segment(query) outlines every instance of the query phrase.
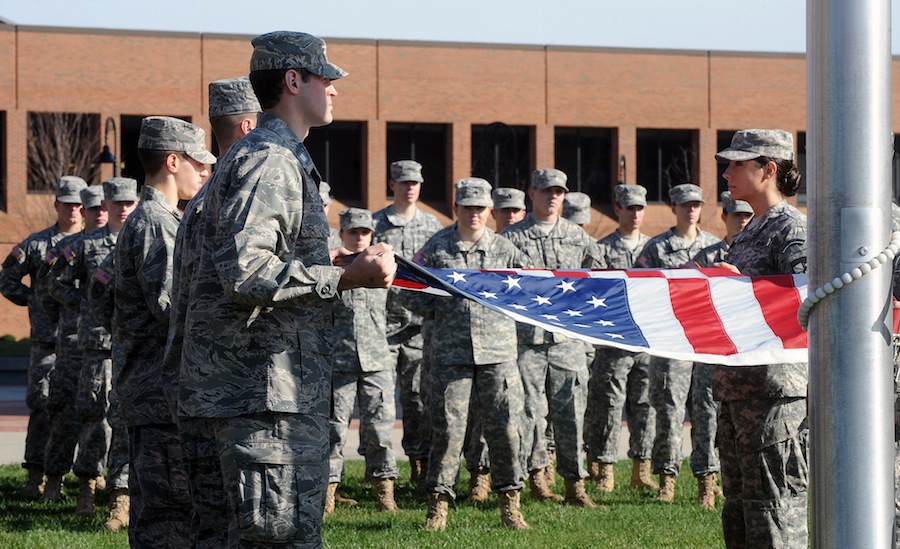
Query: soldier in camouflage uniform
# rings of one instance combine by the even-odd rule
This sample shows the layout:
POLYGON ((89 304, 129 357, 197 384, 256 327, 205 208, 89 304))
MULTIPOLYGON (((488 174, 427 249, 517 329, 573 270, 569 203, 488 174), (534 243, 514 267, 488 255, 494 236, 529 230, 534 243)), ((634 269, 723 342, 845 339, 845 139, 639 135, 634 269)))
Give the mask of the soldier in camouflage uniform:
MULTIPOLYGON (((445 530, 450 500, 455 498, 454 486, 458 472, 469 408, 480 417, 492 458, 492 490, 498 494, 502 524, 513 529, 529 529, 520 511, 519 496, 524 484, 523 454, 520 428, 524 413, 524 391, 516 363, 515 322, 472 301, 420 294, 402 296, 416 311, 432 318, 434 348, 431 391, 429 398, 432 409, 432 442, 425 487, 429 493, 429 506, 425 528, 434 531, 445 530)), ((526 258, 515 246, 486 227, 492 201, 490 184, 479 177, 459 180, 455 185, 455 211, 459 221, 432 236, 416 256, 416 261, 431 268, 456 269, 501 269, 526 267, 526 258)))
POLYGON ((49 387, 49 377, 56 360, 55 350, 57 333, 58 310, 45 314, 36 298, 46 288, 39 276, 47 252, 66 236, 81 231, 82 225, 80 191, 87 186, 83 178, 72 176, 63 176, 57 183, 56 199, 54 203, 56 218, 54 225, 30 235, 25 240, 14 247, 3 263, 0 272, 0 293, 16 305, 27 306, 31 328, 30 333, 31 345, 25 401, 29 411, 23 466, 28 472, 28 479, 23 490, 24 496, 32 498, 40 497, 44 489, 44 463, 47 440, 50 432, 50 424, 47 402, 49 387), (31 286, 23 285, 22 280, 28 274, 31 286))
MULTIPOLYGON (((321 181, 319 185, 319 193, 327 217, 332 201, 331 192, 331 186, 325 181, 321 181)), ((341 248, 342 242, 339 231, 329 226, 328 249, 330 250, 341 248)))
MULTIPOLYGON (((668 502, 674 501, 675 478, 678 474, 682 460, 682 446, 683 424, 691 382, 693 362, 657 357, 650 358, 650 401, 656 413, 656 430, 651 459, 654 473, 660 475, 658 500, 668 502)), ((637 266, 648 268, 673 269, 688 265, 693 257, 701 250, 717 242, 719 238, 698 228, 703 203, 702 192, 698 186, 688 183, 684 183, 671 188, 669 194, 671 208, 676 217, 676 226, 650 239, 636 261, 637 266)))
MULTIPOLYGON (((562 500, 550 490, 544 470, 550 465, 545 436, 548 417, 553 426, 558 460, 557 471, 565 479, 567 503, 591 507, 595 506, 584 490, 584 479, 587 475, 582 454, 583 424, 587 393, 588 371, 582 342, 520 322, 517 326, 518 344, 518 366, 525 386, 526 415, 524 452, 527 456, 532 498, 562 500)), ((504 230, 502 234, 526 255, 532 267, 545 269, 594 268, 599 266, 598 245, 580 227, 560 217, 567 178, 561 170, 545 169, 533 171, 529 193, 534 209, 522 221, 504 230)))
MULTIPOLYGON (((649 402, 649 355, 608 347, 598 347, 591 368, 585 424, 585 437, 592 476, 596 479, 598 490, 610 493, 614 488, 613 466, 617 458, 623 408, 627 410, 628 426, 630 434, 628 455, 632 460, 632 475, 630 487, 653 490, 659 487, 652 479, 650 459, 655 428, 655 412, 649 402)), ((618 229, 599 241, 600 267, 610 269, 631 269, 649 239, 640 229, 645 213, 647 191, 643 186, 618 184, 614 189, 615 195, 614 211, 619 223, 618 229)))
MULTIPOLYGON (((334 341, 332 384, 332 407, 330 421, 330 467, 328 491, 326 496, 325 515, 330 514, 334 509, 336 493, 343 473, 344 461, 343 452, 350 420, 357 397, 359 402, 360 440, 365 450, 366 478, 375 486, 377 511, 397 511, 394 495, 394 481, 398 475, 395 453, 392 446, 391 433, 396 416, 394 400, 395 384, 393 366, 386 336, 388 290, 379 288, 359 288, 342 292, 340 301, 335 304, 334 341)), ((364 251, 371 243, 374 226, 370 210, 351 208, 340 212, 342 246, 353 253, 364 251)))
MULTIPOLYGON (((808 378, 807 363, 735 367, 716 367, 713 373, 714 398, 721 402, 717 439, 722 468, 725 502, 722 515, 724 537, 727 547, 806 547, 808 543, 807 514, 808 475, 807 452, 806 401, 808 378)), ((717 264, 750 276, 804 273, 807 267, 807 242, 806 217, 783 199, 797 193, 801 176, 795 164, 792 135, 784 130, 743 130, 735 133, 730 146, 716 155, 717 161, 729 164, 723 175, 734 198, 747 201, 757 215, 734 239, 725 263, 717 264)))
POLYGON ((492 199, 494 206, 491 211, 491 215, 495 222, 496 227, 495 232, 500 233, 509 226, 513 225, 524 219, 526 214, 525 193, 518 189, 506 187, 499 187, 492 190, 492 199))
MULTIPOLYGON (((422 370, 424 338, 422 318, 401 307, 393 299, 388 315, 388 340, 396 367, 403 426, 402 446, 410 461, 412 485, 422 486, 429 452, 430 427, 423 402, 422 370)), ((390 167, 391 175, 389 185, 393 193, 393 203, 373 215, 375 223, 375 242, 384 242, 392 245, 396 253, 409 260, 441 226, 436 217, 416 207, 423 182, 422 165, 412 160, 394 161, 390 167)))
POLYGON ((128 430, 130 459, 129 492, 131 503, 129 541, 132 547, 185 547, 190 545, 192 512, 186 467, 176 424, 165 398, 162 361, 169 321, 175 236, 182 216, 175 206, 181 200, 188 200, 196 194, 209 174, 206 166, 217 159, 205 149, 205 132, 192 124, 171 117, 146 117, 142 121, 137 153, 147 175, 138 207, 128 218, 119 234, 115 250, 116 283, 113 337, 122 352, 112 357, 123 362, 114 366, 117 374, 113 381, 128 430))
POLYGON ((328 474, 328 423, 331 395, 331 356, 332 306, 340 291, 360 287, 388 287, 396 268, 389 244, 369 247, 345 268, 332 266, 327 246, 328 227, 318 190, 319 175, 302 141, 311 127, 331 123, 331 102, 336 93, 332 82, 347 73, 326 60, 324 40, 304 33, 276 32, 254 37, 250 79, 264 111, 255 130, 233 145, 220 162, 204 194, 194 233, 196 244, 187 297, 178 387, 178 419, 205 418, 213 420, 228 506, 229 546, 321 547, 321 528, 328 474))

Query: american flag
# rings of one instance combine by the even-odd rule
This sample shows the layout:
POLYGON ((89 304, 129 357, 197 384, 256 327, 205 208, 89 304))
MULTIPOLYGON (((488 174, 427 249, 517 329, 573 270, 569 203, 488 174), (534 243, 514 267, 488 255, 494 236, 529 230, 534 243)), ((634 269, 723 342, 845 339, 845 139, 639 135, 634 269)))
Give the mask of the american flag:
POLYGON ((797 312, 807 293, 807 275, 784 275, 761 277, 738 276, 725 269, 637 269, 621 271, 557 270, 459 270, 425 268, 397 256, 398 273, 393 285, 401 288, 470 299, 516 320, 598 345, 609 346, 671 358, 734 366, 807 362, 807 336, 797 321, 797 312))

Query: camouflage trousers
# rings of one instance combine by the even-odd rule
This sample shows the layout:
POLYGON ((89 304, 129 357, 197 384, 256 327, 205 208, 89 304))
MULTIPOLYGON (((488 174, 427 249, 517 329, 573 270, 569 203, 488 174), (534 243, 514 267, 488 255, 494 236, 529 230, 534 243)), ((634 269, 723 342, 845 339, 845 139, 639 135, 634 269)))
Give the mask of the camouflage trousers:
POLYGON ((806 398, 786 398, 781 399, 730 401, 722 402, 718 422, 717 443, 720 453, 725 501, 722 513, 724 539, 727 548, 761 547, 782 548, 808 547, 807 515, 808 471, 807 459, 806 398))
POLYGON ((332 405, 330 421, 329 483, 340 482, 343 472, 344 459, 343 452, 346 443, 348 430, 355 403, 358 397, 360 423, 359 434, 366 462, 366 477, 373 479, 397 479, 398 469, 391 439, 391 433, 396 416, 394 397, 395 381, 393 371, 382 371, 355 373, 332 371, 332 405))
POLYGON ((523 449, 527 457, 527 471, 534 471, 550 465, 546 439, 547 421, 552 422, 558 463, 557 472, 566 479, 579 479, 587 476, 582 453, 583 425, 587 396, 588 373, 582 341, 567 340, 561 342, 532 345, 518 345, 518 365, 525 391, 525 423, 523 427, 524 444, 523 449))
POLYGON ((111 435, 111 428, 107 420, 111 379, 111 359, 109 351, 82 349, 83 362, 78 385, 76 407, 81 423, 81 430, 78 442, 78 451, 72 470, 77 476, 93 478, 101 475, 106 467, 111 435))
POLYGON ((682 449, 684 420, 691 381, 693 362, 669 359, 653 356, 650 360, 650 383, 649 396, 656 415, 656 430, 651 457, 653 474, 678 475, 683 457, 682 449))
POLYGON ((476 404, 474 400, 470 400, 468 414, 464 444, 464 457, 467 469, 471 471, 480 468, 490 469, 490 461, 488 447, 486 439, 484 438, 482 421, 478 412, 476 404))
POLYGON ((223 482, 222 468, 219 459, 220 454, 215 434, 215 420, 207 418, 180 419, 177 425, 185 465, 189 476, 191 504, 193 509, 191 520, 191 546, 200 549, 214 549, 227 546, 229 525, 227 500, 223 482))
POLYGON ((649 401, 649 356, 645 353, 636 353, 609 347, 598 347, 591 368, 585 417, 585 440, 590 460, 608 464, 617 462, 623 407, 627 414, 630 435, 628 457, 632 459, 648 460, 651 456, 655 431, 655 412, 649 401))
POLYGON ((689 398, 689 409, 691 421, 691 440, 692 450, 690 460, 690 466, 694 477, 720 471, 718 452, 715 446, 718 412, 716 403, 713 398, 712 383, 712 372, 716 366, 703 363, 695 363, 692 370, 691 383, 689 398))
POLYGON ((29 411, 23 466, 38 466, 43 468, 45 459, 47 442, 50 430, 50 422, 47 401, 49 393, 49 376, 54 366, 56 358, 54 343, 32 341, 29 360, 25 401, 29 411))
POLYGON ((433 366, 431 399, 433 432, 426 482, 427 492, 445 494, 455 498, 454 486, 458 475, 470 404, 482 423, 483 431, 492 459, 491 479, 493 492, 520 490, 524 487, 524 463, 520 428, 524 414, 524 392, 517 365, 513 361, 486 365, 437 365, 433 366))
POLYGON ((176 424, 138 425, 129 429, 130 464, 129 493, 131 500, 129 533, 129 543, 132 548, 156 548, 161 547, 174 548, 191 547, 191 516, 192 510, 188 479, 176 424))
POLYGON ((423 336, 421 332, 402 343, 390 345, 390 351, 392 355, 392 363, 397 365, 397 375, 396 380, 399 390, 399 399, 402 412, 403 435, 402 440, 402 447, 410 460, 419 459, 427 459, 429 450, 429 440, 430 431, 423 399, 422 388, 423 336))
POLYGON ((128 489, 129 483, 129 437, 115 391, 110 390, 110 404, 108 409, 107 420, 111 429, 110 445, 107 458, 107 472, 106 479, 107 491, 119 489, 128 489))
POLYGON ((252 415, 217 419, 215 432, 221 454, 220 458, 229 511, 229 547, 276 547, 317 548, 322 546, 321 530, 328 476, 329 425, 327 417, 298 414, 266 412, 252 415))
POLYGON ((50 420, 50 429, 46 449, 44 468, 46 474, 63 475, 69 472, 72 466, 80 432, 81 422, 76 409, 78 382, 82 366, 82 355, 77 346, 77 339, 73 337, 62 341, 57 347, 57 362, 50 374, 50 383, 47 403, 50 420))

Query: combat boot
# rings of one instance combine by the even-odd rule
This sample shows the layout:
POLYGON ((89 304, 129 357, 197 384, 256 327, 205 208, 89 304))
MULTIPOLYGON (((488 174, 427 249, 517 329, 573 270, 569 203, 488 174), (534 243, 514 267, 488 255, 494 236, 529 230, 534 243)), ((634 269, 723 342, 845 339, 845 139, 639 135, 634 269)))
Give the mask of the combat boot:
POLYGON ((33 465, 27 465, 28 478, 22 490, 22 495, 29 499, 37 499, 41 497, 45 487, 43 469, 41 466, 33 465))
POLYGON ((598 467, 598 472, 596 482, 597 489, 601 492, 609 493, 613 491, 615 486, 614 471, 614 464, 608 463, 597 463, 598 467))
POLYGON ((106 483, 105 478, 101 475, 94 478, 95 482, 95 487, 96 491, 101 492, 106 491, 106 483))
POLYGON ((630 487, 634 489, 659 490, 659 485, 652 479, 652 470, 650 460, 644 459, 634 459, 632 462, 632 474, 630 487))
POLYGON ((437 493, 430 493, 428 500, 428 508, 426 520, 425 529, 429 531, 444 531, 446 528, 449 506, 450 496, 445 494, 437 493))
POLYGON ((498 494, 499 507, 502 524, 507 527, 517 530, 525 530, 530 528, 520 511, 520 491, 516 490, 514 491, 505 491, 498 494))
POLYGON ((92 517, 95 513, 94 499, 96 487, 96 482, 95 478, 83 477, 78 477, 79 483, 79 492, 75 514, 84 517, 92 517))
POLYGON ((583 479, 573 479, 565 478, 565 485, 566 489, 565 504, 591 508, 596 508, 597 506, 588 495, 585 490, 585 484, 583 479))
POLYGON ((355 506, 359 503, 357 500, 343 496, 339 487, 338 487, 335 492, 334 496, 334 500, 336 504, 340 504, 348 506, 355 506))
POLYGON ((547 480, 547 486, 554 486, 556 483, 556 470, 555 465, 556 455, 555 451, 548 450, 549 464, 544 470, 547 480))
POLYGON ((709 473, 709 474, 697 476, 698 490, 697 503, 704 509, 715 509, 716 503, 716 495, 717 482, 716 473, 709 473))
POLYGON ((117 532, 123 528, 127 528, 129 523, 130 499, 127 489, 122 488, 114 489, 109 492, 109 514, 107 519, 103 526, 107 531, 113 532, 117 532))
POLYGON ((563 501, 563 497, 551 491, 547 484, 546 475, 543 469, 536 469, 538 470, 531 471, 529 476, 530 494, 532 499, 541 500, 551 500, 557 502, 563 501))
POLYGON ((63 497, 63 475, 48 475, 42 497, 42 501, 47 502, 59 502, 63 497))
POLYGON ((595 482, 599 481, 600 473, 601 463, 593 460, 590 460, 588 464, 588 473, 591 480, 595 482))
POLYGON ((327 487, 325 502, 324 512, 324 516, 328 516, 334 512, 335 508, 335 496, 338 484, 339 483, 329 483, 327 487))
POLYGON ((657 500, 670 503, 674 502, 675 494, 675 475, 661 474, 659 476, 659 484, 660 486, 657 500))
POLYGON ((425 476, 423 468, 423 464, 422 460, 410 460, 410 476, 409 485, 413 487, 417 487, 420 481, 419 479, 425 476))
POLYGON ((376 511, 397 512, 398 508, 394 499, 394 479, 384 478, 375 479, 374 485, 376 498, 376 511))
POLYGON ((479 467, 471 472, 469 483, 470 494, 467 500, 475 502, 482 502, 486 501, 491 490, 490 488, 489 471, 487 467, 479 467))

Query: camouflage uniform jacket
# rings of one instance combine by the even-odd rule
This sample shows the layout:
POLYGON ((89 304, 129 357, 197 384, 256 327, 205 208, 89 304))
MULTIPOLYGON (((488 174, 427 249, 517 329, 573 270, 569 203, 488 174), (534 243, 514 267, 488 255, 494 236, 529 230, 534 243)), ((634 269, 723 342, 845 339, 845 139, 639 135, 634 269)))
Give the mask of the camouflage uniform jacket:
POLYGON ((693 259, 695 266, 702 268, 712 267, 716 263, 725 261, 725 258, 730 248, 729 244, 725 240, 721 240, 720 242, 706 247, 696 254, 693 259))
POLYGON ((97 322, 90 313, 87 289, 89 281, 99 267, 101 263, 114 249, 117 236, 104 226, 83 234, 82 237, 71 242, 61 251, 60 257, 53 266, 48 277, 48 287, 50 295, 63 306, 76 308, 79 312, 78 323, 78 344, 82 349, 107 350, 111 349, 111 335, 108 330, 97 322))
MULTIPOLYGON (((530 267, 541 269, 555 269, 602 268, 602 262, 597 244, 581 227, 561 217, 547 234, 530 212, 523 220, 505 229, 500 234, 512 242, 516 248, 523 252, 530 267)), ((547 332, 541 328, 522 323, 518 323, 517 327, 519 342, 524 344, 537 345, 552 342, 559 342, 569 340, 565 335, 547 332)))
MULTIPOLYGON (((746 276, 805 273, 807 268, 807 243, 806 216, 782 200, 762 215, 754 218, 734 239, 726 261, 734 265, 746 276)), ((713 373, 714 399, 722 401, 803 397, 807 396, 807 364, 801 363, 738 367, 717 367, 713 373)))
POLYGON ((79 306, 81 301, 58 300, 53 294, 51 289, 52 271, 56 265, 66 262, 63 253, 70 254, 72 245, 77 245, 84 233, 79 232, 65 237, 54 245, 45 256, 44 263, 39 270, 38 275, 43 291, 38 292, 35 297, 43 313, 48 316, 58 312, 57 331, 57 349, 61 345, 66 345, 66 350, 77 351, 79 306))
POLYGON ((91 275, 87 288, 89 311, 94 321, 111 333, 114 309, 115 271, 115 254, 111 253, 101 261, 98 267, 91 275))
POLYGON ((57 335, 58 311, 44 312, 34 297, 36 292, 44 290, 45 283, 39 279, 38 274, 44 264, 45 257, 52 247, 68 235, 60 231, 56 224, 41 231, 34 233, 14 247, 3 263, 0 272, 0 293, 15 304, 21 306, 27 306, 31 325, 30 334, 31 341, 55 344, 57 335), (31 287, 24 285, 21 281, 26 275, 30 275, 31 287))
POLYGON ((113 322, 113 339, 122 354, 114 353, 112 358, 123 361, 112 366, 118 374, 113 381, 126 425, 131 426, 174 423, 174 419, 165 403, 161 381, 161 360, 168 328, 170 299, 172 288, 172 262, 176 234, 181 216, 177 209, 160 191, 145 185, 141 192, 141 200, 120 231, 115 249, 116 280, 113 322))
POLYGON ((628 269, 633 268, 637 258, 650 238, 644 234, 640 233, 638 237, 638 244, 632 249, 630 249, 627 241, 618 230, 614 230, 613 232, 599 241, 598 243, 600 259, 600 268, 615 269, 628 269))
MULTIPOLYGON (((407 292, 410 305, 433 320, 430 334, 435 344, 433 358, 436 365, 483 365, 517 360, 515 321, 470 300, 407 292)), ((495 269, 524 268, 528 266, 527 259, 514 245, 487 228, 481 238, 470 247, 459 241, 455 223, 436 233, 417 254, 416 261, 428 267, 444 269, 495 269)))
POLYGON ((256 129, 234 144, 219 162, 206 190, 195 237, 199 239, 187 301, 179 382, 178 412, 181 417, 231 417, 269 411, 329 417, 331 395, 331 334, 333 326, 333 304, 343 269, 332 266, 327 247, 328 223, 318 191, 319 176, 305 146, 282 119, 263 113, 256 129))
POLYGON ((393 366, 386 336, 387 306, 389 291, 385 289, 359 288, 342 292, 340 300, 336 302, 335 306, 333 371, 355 373, 391 370, 393 366))
POLYGON ((720 239, 711 234, 699 229, 696 239, 690 242, 675 235, 672 228, 665 232, 655 236, 647 243, 635 263, 635 267, 669 269, 680 268, 690 263, 696 254, 707 247, 720 242, 720 239))

